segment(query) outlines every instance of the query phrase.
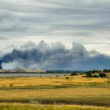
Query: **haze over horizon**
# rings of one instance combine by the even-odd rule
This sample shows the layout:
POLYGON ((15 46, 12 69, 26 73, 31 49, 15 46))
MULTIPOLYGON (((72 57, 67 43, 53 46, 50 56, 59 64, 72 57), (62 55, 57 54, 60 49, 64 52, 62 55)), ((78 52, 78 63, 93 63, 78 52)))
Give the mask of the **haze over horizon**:
POLYGON ((101 1, 99 0, 59 0, 0 0, 0 58, 0 68, 17 68, 17 66, 23 68, 27 67, 31 68, 44 69, 62 69, 77 70, 100 69, 110 68, 110 30, 110 1, 108 0, 101 1))

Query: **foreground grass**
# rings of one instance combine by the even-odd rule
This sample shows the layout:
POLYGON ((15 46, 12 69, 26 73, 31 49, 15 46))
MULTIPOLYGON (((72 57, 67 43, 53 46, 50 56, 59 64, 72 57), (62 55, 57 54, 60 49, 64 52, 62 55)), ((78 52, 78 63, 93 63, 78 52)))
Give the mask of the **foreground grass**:
POLYGON ((39 105, 29 104, 31 105, 27 104, 29 105, 25 104, 13 104, 9 103, 11 104, 7 103, 9 104, 3 103, 5 104, 0 104, 0 110, 110 110, 110 108, 101 107, 89 106, 84 106, 70 105, 52 105, 54 106, 50 105, 39 105))

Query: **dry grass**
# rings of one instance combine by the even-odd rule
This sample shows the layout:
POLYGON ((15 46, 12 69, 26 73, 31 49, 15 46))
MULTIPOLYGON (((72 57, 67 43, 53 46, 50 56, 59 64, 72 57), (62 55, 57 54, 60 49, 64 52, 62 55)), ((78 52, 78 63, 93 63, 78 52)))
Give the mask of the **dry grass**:
POLYGON ((14 98, 12 99, 17 98, 56 98, 71 97, 82 97, 80 96, 84 97, 82 96, 88 97, 86 96, 91 97, 98 97, 102 96, 105 97, 103 96, 107 97, 110 96, 110 89, 108 88, 96 88, 82 87, 82 88, 80 87, 78 88, 67 88, 51 89, 40 89, 34 90, 36 89, 32 90, 31 89, 27 90, 29 89, 23 90, 24 89, 20 90, 0 90, 0 98, 9 99, 14 98))
POLYGON ((102 105, 106 106, 110 105, 110 89, 109 87, 110 83, 110 79, 108 78, 89 78, 83 77, 80 75, 76 76, 72 76, 54 77, 20 77, 4 78, 0 78, 0 100, 40 100, 61 100, 65 101, 68 100, 73 103, 83 104, 98 105, 102 105), (12 83, 15 85, 11 88, 9 87, 10 83, 12 83), (66 79, 66 77, 69 77, 69 79, 66 79), (50 86, 55 88, 49 88, 50 86), (40 88, 35 88, 38 87, 40 88))
POLYGON ((0 85, 1 89, 3 87, 9 87, 10 83, 13 83, 14 85, 14 87, 18 87, 33 86, 39 86, 44 85, 57 86, 66 85, 64 84, 69 85, 69 84, 72 85, 83 85, 97 83, 102 83, 102 84, 106 83, 110 81, 110 79, 104 78, 86 78, 79 75, 77 76, 72 77, 68 76, 69 77, 68 81, 65 77, 67 76, 63 77, 58 77, 60 78, 52 77, 51 78, 49 77, 45 78, 41 77, 27 77, 23 78, 25 77, 21 77, 17 78, 19 77, 11 78, 1 78, 0 81, 0 85))

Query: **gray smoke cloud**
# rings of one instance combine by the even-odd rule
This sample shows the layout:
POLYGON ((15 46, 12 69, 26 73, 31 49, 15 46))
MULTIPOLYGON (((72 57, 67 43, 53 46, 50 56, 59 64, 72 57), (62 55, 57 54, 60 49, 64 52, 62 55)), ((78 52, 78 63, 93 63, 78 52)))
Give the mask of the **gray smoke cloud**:
POLYGON ((46 41, 41 41, 38 45, 32 42, 29 42, 24 45, 21 46, 21 49, 15 49, 11 52, 4 55, 1 59, 1 65, 3 69, 6 68, 4 69, 25 68, 41 69, 50 70, 56 70, 54 69, 61 70, 83 70, 96 69, 100 69, 109 68, 110 66, 110 57, 103 54, 99 53, 94 50, 90 51, 86 50, 86 48, 81 44, 73 42, 72 47, 73 48, 68 49, 61 43, 53 43, 50 45, 45 42, 46 41))

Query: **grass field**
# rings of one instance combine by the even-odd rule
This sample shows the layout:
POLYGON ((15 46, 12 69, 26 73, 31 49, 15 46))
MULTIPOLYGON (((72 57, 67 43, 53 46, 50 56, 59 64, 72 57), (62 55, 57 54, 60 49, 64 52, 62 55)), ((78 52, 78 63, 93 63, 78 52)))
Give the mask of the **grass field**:
POLYGON ((13 84, 13 88, 24 88, 28 87, 26 88, 30 87, 28 88, 39 87, 39 85, 41 89, 41 86, 55 87, 58 86, 56 87, 61 87, 65 86, 63 87, 79 86, 93 86, 91 85, 96 86, 110 86, 110 79, 108 78, 89 78, 83 77, 80 75, 76 76, 72 76, 74 77, 69 76, 68 75, 69 79, 66 79, 67 76, 59 77, 10 77, 0 78, 0 88, 10 88, 10 84, 13 84))
MULTIPOLYGON (((62 104, 75 105, 73 104, 81 105, 85 105, 102 106, 109 107, 110 105, 110 78, 88 78, 81 75, 76 75, 78 76, 71 76, 53 77, 1 77, 0 80, 0 102, 3 103, 17 102, 17 103, 40 104, 62 104)), ((59 110, 59 108, 57 106, 55 110, 59 110)), ((69 110, 64 108, 63 108, 61 109, 64 110, 69 110)), ((48 107, 44 109, 47 110, 49 110, 48 107)), ((4 105, 0 105, 1 108, 4 105)), ((75 110, 73 109, 69 109, 70 110, 75 110)), ((34 108, 31 109, 34 110, 34 108)), ((17 110, 19 109, 14 109, 17 110)))
POLYGON ((74 105, 42 105, 28 104, 15 104, 17 103, 12 104, 8 104, 4 103, 5 104, 0 104, 0 110, 110 110, 109 108, 102 107, 88 106, 82 106, 76 105, 78 106, 74 105))

